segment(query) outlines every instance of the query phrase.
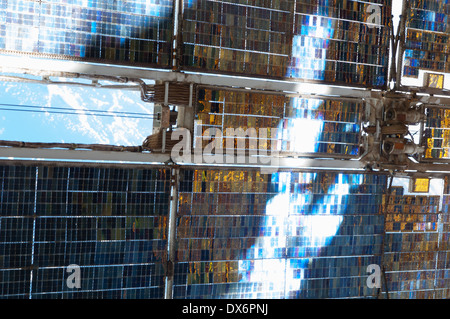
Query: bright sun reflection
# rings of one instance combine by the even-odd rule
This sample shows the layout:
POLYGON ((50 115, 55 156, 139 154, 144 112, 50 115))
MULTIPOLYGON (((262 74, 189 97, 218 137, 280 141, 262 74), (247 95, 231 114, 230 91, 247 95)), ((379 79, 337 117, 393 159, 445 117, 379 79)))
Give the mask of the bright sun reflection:
POLYGON ((291 64, 288 70, 287 77, 301 78, 305 79, 324 80, 325 76, 326 53, 329 44, 329 40, 321 40, 324 39, 329 39, 333 38, 334 32, 334 24, 336 20, 332 20, 324 17, 312 16, 302 16, 302 23, 301 34, 293 36, 293 46, 291 56, 291 64))
MULTIPOLYGON (((313 211, 298 214, 297 207, 306 207, 308 195, 302 194, 292 194, 290 188, 291 177, 293 173, 285 172, 276 174, 280 185, 279 193, 268 202, 266 208, 266 222, 263 227, 272 230, 261 237, 258 237, 255 243, 250 249, 249 255, 255 258, 263 258, 254 260, 241 260, 238 266, 242 277, 241 282, 261 283, 260 292, 286 292, 300 289, 301 282, 304 278, 302 263, 292 265, 285 258, 286 252, 280 251, 280 247, 293 250, 293 254, 298 258, 305 257, 306 251, 305 246, 309 249, 317 248, 317 253, 323 247, 329 244, 332 239, 336 234, 343 219, 342 212, 346 207, 344 198, 350 193, 349 186, 340 174, 338 183, 331 185, 326 194, 333 194, 331 202, 325 203, 323 197, 316 202, 313 211), (288 237, 299 236, 304 240, 304 247, 289 247, 288 237), (333 212, 330 209, 334 205, 340 205, 341 211, 333 212), (301 233, 297 232, 301 228, 301 233)), ((308 175, 312 181, 316 180, 318 174, 310 173, 308 175)), ((255 291, 251 297, 256 298, 259 292, 255 291)))

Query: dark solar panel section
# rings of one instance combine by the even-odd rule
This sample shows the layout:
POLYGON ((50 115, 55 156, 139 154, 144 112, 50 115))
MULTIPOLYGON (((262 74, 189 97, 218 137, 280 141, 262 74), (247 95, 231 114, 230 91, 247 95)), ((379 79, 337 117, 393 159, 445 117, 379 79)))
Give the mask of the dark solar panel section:
POLYGON ((67 167, 26 167, 4 166, 1 170, 2 178, 0 230, 1 267, 0 272, 2 277, 0 295, 4 297, 25 297, 38 298, 162 298, 164 294, 164 269, 167 253, 167 222, 169 207, 169 175, 166 169, 131 169, 67 167), (71 286, 71 264, 79 267, 80 287, 71 286), (12 198, 9 193, 17 193, 12 198))
POLYGON ((0 168, 1 186, 0 211, 0 296, 7 296, 16 297, 28 295, 30 291, 30 286, 34 229, 34 225, 36 178, 36 169, 32 167, 22 167, 6 166, 0 168))

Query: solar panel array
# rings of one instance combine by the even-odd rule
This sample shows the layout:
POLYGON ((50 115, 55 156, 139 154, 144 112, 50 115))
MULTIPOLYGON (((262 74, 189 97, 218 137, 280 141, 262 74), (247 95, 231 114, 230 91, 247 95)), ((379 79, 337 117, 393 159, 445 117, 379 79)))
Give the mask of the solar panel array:
POLYGON ((360 155, 361 129, 361 122, 364 111, 364 103, 359 100, 347 100, 327 98, 291 97, 280 95, 261 93, 206 89, 201 88, 198 95, 197 112, 197 128, 194 133, 195 145, 200 145, 204 148, 213 141, 213 135, 216 139, 221 136, 223 140, 217 140, 224 153, 233 150, 251 150, 260 154, 269 154, 276 151, 281 155, 286 154, 322 154, 328 156, 340 156, 355 157, 360 155), (243 131, 227 131, 231 129, 243 131))
MULTIPOLYGON (((450 274, 448 239, 449 232, 448 193, 448 178, 442 195, 403 195, 405 189, 394 187, 391 196, 387 192, 388 177, 384 175, 337 172, 279 172, 267 175, 252 169, 181 169, 176 224, 173 298, 375 298, 378 290, 368 286, 368 266, 382 264, 386 267, 388 292, 391 298, 448 298, 450 274)), ((168 240, 170 179, 169 170, 161 168, 143 169, 122 169, 103 167, 83 167, 1 166, 0 269, 0 298, 164 298, 168 240), (69 286, 69 266, 80 266, 80 287, 69 286)))
MULTIPOLYGON (((309 80, 360 86, 381 87, 386 86, 389 42, 388 20, 392 1, 312 1, 237 1, 198 0, 185 2, 181 26, 180 68, 209 72, 228 73, 298 80, 309 80)), ((172 67, 172 53, 174 2, 170 0, 156 1, 135 0, 131 1, 78 0, 66 1, 50 0, 38 1, 24 0, 18 1, 0 0, 0 51, 8 53, 18 53, 66 59, 122 64, 155 66, 165 68, 172 67)))
POLYGON ((386 181, 386 176, 328 173, 303 173, 281 172, 270 175, 261 175, 259 171, 196 170, 185 171, 180 185, 178 243, 175 297, 182 298, 302 298, 372 297, 376 291, 366 287, 366 266, 380 262, 381 237, 383 217, 379 213, 381 198, 386 181))
POLYGON ((173 34, 173 0, 165 0, 150 2, 143 0, 126 1, 78 0, 65 1, 59 0, 32 1, 28 0, 13 1, 9 0, 0 0, 0 52, 30 54, 61 59, 70 59, 108 63, 142 65, 151 65, 166 68, 170 66, 171 48, 171 41, 173 34))
POLYGON ((0 297, 61 298, 164 298, 164 266, 167 247, 167 220, 169 208, 168 196, 170 175, 166 169, 152 169, 140 170, 107 168, 10 166, 1 166, 0 173, 2 184, 0 214, 0 297), (67 270, 70 265, 80 266, 80 289, 71 289, 67 284, 68 274, 67 270))
POLYGON ((297 80, 299 79, 350 85, 363 85, 373 87, 382 87, 386 85, 387 75, 389 40, 388 20, 391 10, 391 1, 283 1, 232 1, 200 0, 195 2, 185 1, 182 30, 183 42, 183 68, 209 72, 228 73, 297 80))
MULTIPOLYGON (((383 292, 391 298, 450 298, 449 210, 450 190, 448 178, 441 179, 443 192, 412 195, 403 187, 388 188, 389 177, 384 174, 304 170, 282 171, 266 174, 256 169, 219 169, 211 168, 181 168, 175 219, 173 298, 376 298, 378 291, 368 284, 368 266, 385 266, 387 283, 383 292)), ((138 168, 103 165, 0 165, 0 298, 164 298, 170 271, 168 261, 172 177, 169 167, 151 166, 138 168), (69 281, 79 268, 79 286, 69 281)), ((390 1, 366 1, 201 0, 184 2, 181 36, 181 69, 269 78, 312 81, 380 88, 386 85, 388 60, 390 1)), ((0 0, 0 51, 57 58, 170 68, 171 64, 174 2, 168 0, 154 1, 47 0, 37 1, 0 0)), ((351 99, 311 97, 201 88, 197 94, 195 143, 208 144, 211 136, 231 128, 256 129, 256 143, 232 141, 233 149, 270 150, 275 142, 277 152, 300 155, 356 158, 360 153, 361 125, 365 104, 351 99), (260 135, 265 130, 273 135, 260 135)), ((420 69, 442 72, 448 70, 446 56, 447 1, 411 1, 412 9, 408 12, 405 75, 415 77, 420 69)), ((425 130, 427 159, 448 159, 446 109, 428 109, 425 130)))
POLYGON ((408 2, 409 8, 407 12, 406 28, 406 35, 403 76, 417 78, 419 75, 419 70, 425 70, 437 72, 450 72, 448 57, 449 49, 448 45, 449 35, 448 30, 449 22, 448 17, 450 5, 448 0, 412 0, 408 2))
POLYGON ((383 198, 387 202, 386 217, 386 230, 387 242, 386 251, 387 279, 390 298, 411 299, 437 299, 448 298, 448 286, 442 285, 448 276, 442 270, 438 258, 441 250, 446 246, 441 237, 443 233, 437 229, 443 225, 439 220, 439 212, 440 196, 423 196, 405 195, 402 187, 394 187, 391 196, 383 198))
POLYGON ((430 107, 426 109, 426 121, 424 127, 424 137, 423 144, 426 149, 423 157, 427 160, 446 159, 450 158, 449 152, 450 146, 450 122, 447 120, 450 114, 450 110, 444 108, 430 107))

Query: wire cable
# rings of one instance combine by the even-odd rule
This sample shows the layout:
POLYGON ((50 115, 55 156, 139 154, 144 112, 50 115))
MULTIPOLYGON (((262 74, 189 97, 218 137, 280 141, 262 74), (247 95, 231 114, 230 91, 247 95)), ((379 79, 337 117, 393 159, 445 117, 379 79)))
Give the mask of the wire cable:
POLYGON ((19 111, 33 113, 43 113, 56 114, 77 115, 89 115, 93 116, 112 117, 130 118, 139 119, 145 119, 150 120, 155 118, 153 117, 149 117, 129 116, 120 115, 100 114, 81 114, 70 112, 47 111, 41 110, 29 110, 19 109, 1 108, 0 106, 0 111, 19 111))
POLYGON ((19 111, 23 112, 46 113, 58 114, 77 115, 90 115, 108 117, 121 117, 126 118, 149 119, 154 119, 156 115, 152 114, 133 112, 107 111, 103 110, 78 109, 59 107, 48 107, 42 106, 24 105, 4 103, 0 103, 0 111, 19 111), (5 108, 5 106, 14 107, 20 107, 18 108, 5 108), (64 110, 62 111, 54 111, 56 110, 64 110), (80 114, 80 110, 84 114, 80 114), (25 109, 19 109, 21 108, 27 108, 25 109), (66 109, 69 112, 65 112, 66 109))

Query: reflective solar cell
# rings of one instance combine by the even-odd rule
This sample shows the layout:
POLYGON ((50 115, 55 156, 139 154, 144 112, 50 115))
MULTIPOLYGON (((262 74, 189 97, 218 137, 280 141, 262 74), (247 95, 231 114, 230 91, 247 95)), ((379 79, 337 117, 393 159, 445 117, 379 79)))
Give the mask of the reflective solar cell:
POLYGON ((448 49, 448 14, 449 6, 448 1, 438 1, 432 0, 420 1, 414 0, 410 2, 407 12, 406 29, 406 34, 403 75, 406 77, 419 78, 419 70, 426 70, 440 72, 449 72, 448 49))
POLYGON ((326 154, 330 156, 341 156, 356 157, 359 153, 359 145, 361 137, 360 123, 364 106, 360 101, 352 100, 341 100, 301 97, 288 97, 277 95, 220 90, 200 89, 197 111, 196 129, 194 133, 195 145, 200 145, 205 149, 212 141, 211 136, 215 136, 217 143, 221 144, 224 153, 234 150, 238 151, 249 150, 259 154, 269 154, 276 151, 280 154, 326 154))
POLYGON ((450 158, 449 152, 450 146, 450 123, 448 119, 450 112, 449 110, 442 108, 427 108, 426 113, 426 121, 424 127, 424 139, 423 143, 425 147, 425 152, 423 156, 426 160, 435 159, 446 159, 450 158))
POLYGON ((173 22, 172 17, 173 2, 169 0, 160 1, 156 3, 141 0, 129 1, 100 1, 94 0, 80 1, 19 1, 1 0, 0 5, 3 9, 0 18, 2 22, 0 38, 0 50, 4 52, 27 54, 64 59, 68 59, 125 64, 142 64, 163 67, 169 67, 173 22))
POLYGON ((391 1, 340 1, 330 0, 320 2, 302 1, 274 1, 269 3, 229 1, 218 1, 201 0, 185 2, 182 33, 184 54, 182 68, 221 73, 246 74, 258 76, 358 85, 382 87, 386 84, 389 40, 388 21, 391 9, 391 1))

